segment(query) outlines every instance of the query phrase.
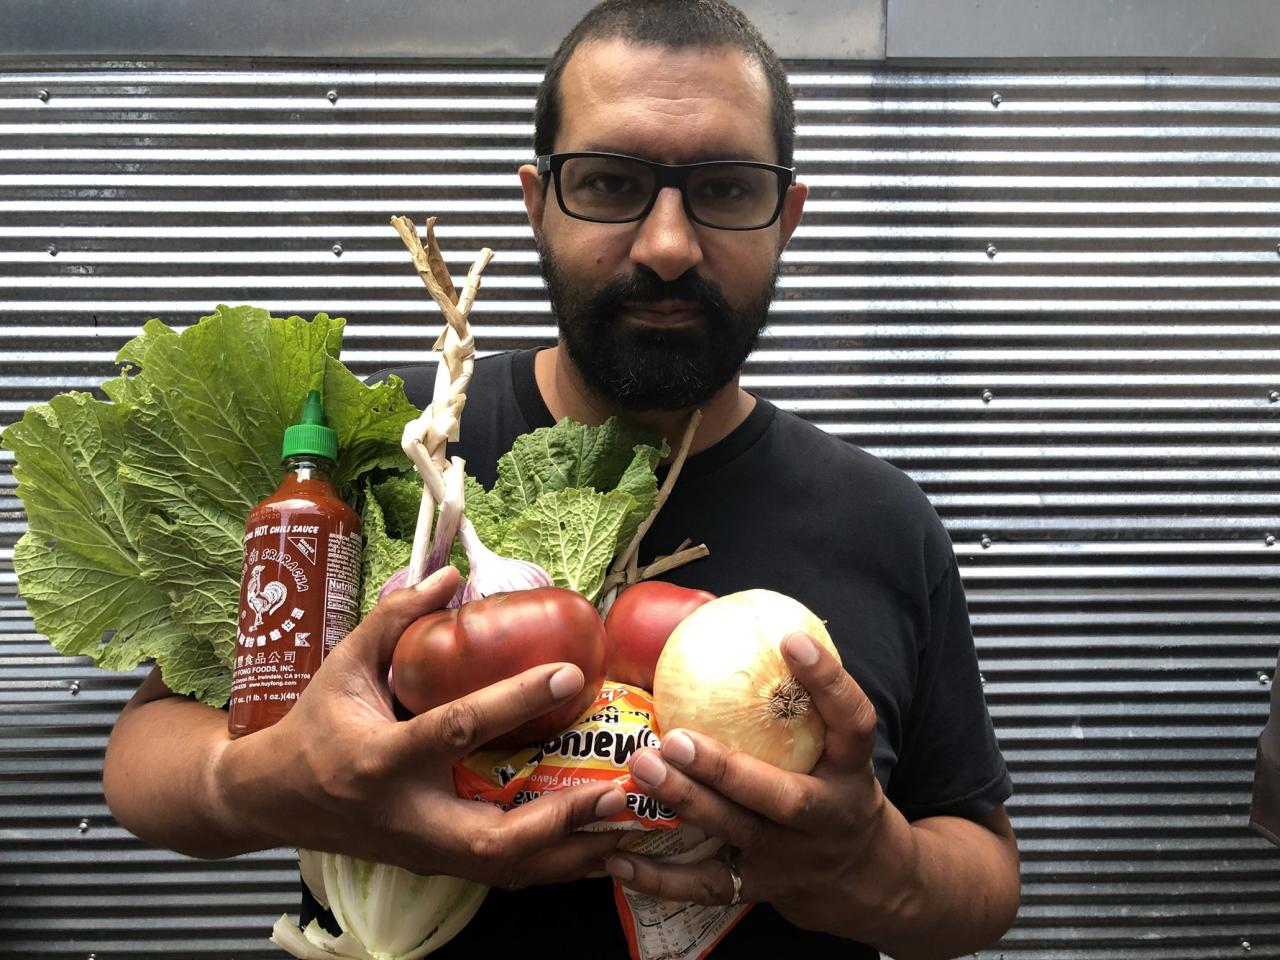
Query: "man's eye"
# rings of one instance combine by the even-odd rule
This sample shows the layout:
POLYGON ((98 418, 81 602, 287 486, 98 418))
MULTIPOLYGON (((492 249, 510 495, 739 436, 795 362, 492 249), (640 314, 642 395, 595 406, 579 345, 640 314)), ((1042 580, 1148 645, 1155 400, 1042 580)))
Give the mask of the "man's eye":
POLYGON ((636 192, 638 186, 634 178, 614 174, 600 173, 584 177, 583 186, 587 189, 600 194, 613 195, 636 192))
POLYGON ((698 195, 706 200, 718 202, 726 202, 739 200, 747 198, 752 192, 750 185, 739 180, 723 178, 712 180, 707 180, 698 186, 698 195))

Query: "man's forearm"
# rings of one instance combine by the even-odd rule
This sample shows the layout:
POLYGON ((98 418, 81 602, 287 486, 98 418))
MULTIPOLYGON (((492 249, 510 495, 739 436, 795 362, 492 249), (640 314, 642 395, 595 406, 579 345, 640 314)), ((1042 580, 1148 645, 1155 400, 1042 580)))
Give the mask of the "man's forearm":
POLYGON ((111 811, 120 824, 143 840, 193 857, 222 858, 272 846, 270 839, 248 834, 219 808, 213 772, 218 754, 228 741, 225 712, 168 692, 153 673, 119 717, 111 735, 104 767, 104 792, 111 811))
POLYGON ((904 873, 898 894, 878 919, 853 915, 848 906, 847 892, 832 890, 830 916, 843 916, 858 929, 832 929, 828 931, 865 940, 896 960, 940 960, 969 954, 994 942, 1010 927, 1020 901, 1019 861, 1012 828, 1002 809, 990 815, 987 825, 949 816, 923 819, 907 827, 911 853, 898 863, 904 873), (867 938, 867 921, 873 924, 875 935, 867 938))

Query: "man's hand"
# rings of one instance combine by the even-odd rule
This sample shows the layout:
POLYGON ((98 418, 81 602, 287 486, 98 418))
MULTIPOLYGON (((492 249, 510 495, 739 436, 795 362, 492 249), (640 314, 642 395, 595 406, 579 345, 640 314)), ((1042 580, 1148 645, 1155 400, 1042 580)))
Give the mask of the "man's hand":
MULTIPOLYGON (((784 645, 788 653, 807 650, 808 665, 790 656, 792 666, 827 725, 825 753, 811 776, 790 774, 696 732, 676 730, 663 735, 660 750, 639 751, 630 765, 634 778, 649 794, 738 851, 734 862, 742 882, 741 899, 770 902, 786 918, 801 927, 824 929, 856 912, 873 916, 900 885, 897 878, 914 855, 906 822, 895 823, 870 764, 875 728, 875 709, 837 661, 804 637, 792 637, 784 645), (848 890, 849 896, 839 918, 824 916, 823 905, 832 889, 848 890)), ((732 874, 724 862, 712 860, 685 866, 659 866, 640 857, 617 855, 610 860, 608 869, 622 880, 628 865, 635 870, 625 885, 667 900, 726 905, 733 896, 732 874)))
MULTIPOLYGON (((631 763, 632 776, 650 795, 738 851, 732 859, 741 882, 742 901, 768 901, 791 923, 867 942, 898 956, 950 956, 976 938, 981 945, 1003 932, 1013 917, 1007 903, 1011 877, 1014 909, 1017 901, 1017 859, 1011 831, 1006 842, 985 827, 948 817, 919 822, 928 828, 917 830, 886 799, 875 777, 871 759, 876 723, 874 707, 838 661, 803 635, 793 635, 782 645, 789 666, 807 689, 827 728, 824 754, 811 775, 792 774, 728 748, 711 737, 676 729, 663 735, 660 749, 637 752, 631 763), (938 840, 971 858, 977 849, 984 868, 994 861, 998 874, 995 919, 977 917, 975 931, 949 930, 941 953, 931 946, 931 928, 941 918, 946 927, 947 909, 936 887, 949 881, 940 871, 938 840)), ((688 865, 660 865, 642 856, 617 854, 609 859, 607 869, 627 887, 667 900, 726 905, 734 896, 733 870, 720 859, 688 865)))
POLYGON ((288 845, 348 854, 426 874, 445 873, 507 888, 575 879, 600 869, 620 834, 574 833, 578 828, 625 807, 625 796, 616 785, 595 785, 549 794, 506 813, 491 804, 462 800, 453 793, 452 764, 496 736, 546 712, 582 689, 582 672, 570 664, 546 664, 408 720, 396 721, 386 679, 396 641, 412 620, 445 604, 457 588, 457 573, 448 568, 418 586, 390 594, 326 659, 292 709, 274 726, 220 744, 211 767, 217 817, 229 837, 239 835, 249 848, 288 845))

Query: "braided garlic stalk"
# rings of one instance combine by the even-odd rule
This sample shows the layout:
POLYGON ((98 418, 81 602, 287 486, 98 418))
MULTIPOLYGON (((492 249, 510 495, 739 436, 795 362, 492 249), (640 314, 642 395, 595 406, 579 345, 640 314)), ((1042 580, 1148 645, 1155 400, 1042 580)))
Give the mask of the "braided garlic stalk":
MULTIPOLYGON (((479 289, 482 272, 494 256, 491 249, 483 247, 469 271, 461 294, 457 292, 433 231, 437 218, 427 218, 425 248, 411 219, 401 216, 390 220, 409 251, 418 272, 447 322, 432 349, 442 351, 431 404, 403 429, 402 447, 425 482, 405 586, 417 584, 428 572, 448 562, 449 548, 463 518, 465 465, 461 458, 445 459, 446 443, 458 440, 460 420, 474 368, 475 344, 468 317, 479 289), (439 523, 435 523, 436 506, 440 507, 439 523)), ((649 516, 639 527, 629 544, 616 556, 603 586, 599 612, 605 615, 620 590, 709 554, 706 545, 691 546, 687 540, 670 555, 659 557, 642 569, 637 563, 639 544, 666 500, 683 466, 702 415, 697 409, 691 415, 674 461, 649 516)), ((548 575, 538 567, 540 578, 548 575)))
POLYGON ((425 485, 416 527, 406 586, 414 585, 424 577, 430 556, 433 561, 442 550, 446 557, 457 523, 456 516, 448 523, 443 515, 436 531, 436 542, 430 542, 437 504, 461 514, 464 462, 458 457, 447 463, 445 455, 446 442, 458 440, 460 419, 466 400, 466 391, 474 371, 475 343, 468 318, 480 286, 481 274, 493 257, 493 250, 484 247, 470 269, 461 294, 457 292, 434 233, 435 217, 426 219, 426 247, 422 244, 413 221, 400 215, 391 220, 412 258, 417 271, 445 318, 447 324, 431 349, 442 351, 432 401, 419 417, 405 426, 402 436, 402 448, 414 463, 425 485))

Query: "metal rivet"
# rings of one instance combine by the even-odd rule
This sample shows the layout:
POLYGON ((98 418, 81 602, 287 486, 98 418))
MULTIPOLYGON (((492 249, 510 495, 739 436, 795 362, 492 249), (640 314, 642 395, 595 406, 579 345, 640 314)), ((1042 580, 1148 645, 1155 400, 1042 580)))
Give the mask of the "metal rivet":
POLYGON ((980 673, 979 675, 980 685, 985 686, 987 682, 984 674, 980 673))
POLYGON ((992 545, 992 539, 988 536, 984 535, 980 540, 980 544, 983 549, 989 549, 992 545))
POLYGON ((1280 391, 1276 390, 1270 391, 1268 396, 1269 402, 1273 403, 1280 402, 1280 391))
POLYGON ((998 253, 998 249, 995 244, 989 243, 986 248, 986 253, 989 258, 994 258, 998 253))
POLYGON ((80 691, 80 681, 72 681, 69 685, 69 691, 71 695, 76 696, 80 691))
POLYGON ((1003 98, 999 92, 994 92, 991 98, 991 102, 994 107, 998 107, 1003 101, 1003 98))
POLYGON ((78 829, 80 833, 85 833, 89 831, 90 827, 90 823, 88 819, 81 819, 78 825, 78 829))
POLYGON ((55 244, 49 244, 46 249, 48 253, 51 257, 55 257, 58 255, 59 251, 55 244))
POLYGON ((326 95, 329 102, 334 103, 338 100, 338 93, 336 89, 330 89, 326 95))
POLYGON ((1250 941, 1246 940, 1241 940, 1241 949, 1246 952, 1250 952, 1252 948, 1250 941))
POLYGON ((342 245, 339 243, 334 243, 331 249, 333 254, 340 257, 344 251, 342 245))
POLYGON ((981 398, 983 403, 990 403, 994 398, 993 392, 987 389, 982 392, 981 398))
POLYGON ((37 91, 37 96, 40 101, 47 103, 50 98, 50 92, 46 89, 42 88, 37 91))
POLYGON ((1269 675, 1264 672, 1259 672, 1257 675, 1257 679, 1260 684, 1265 685, 1270 683, 1271 679, 1269 675))
POLYGON ((1276 538, 1274 534, 1269 533, 1264 536, 1264 542, 1265 546, 1269 547, 1273 546, 1276 542, 1276 538))

